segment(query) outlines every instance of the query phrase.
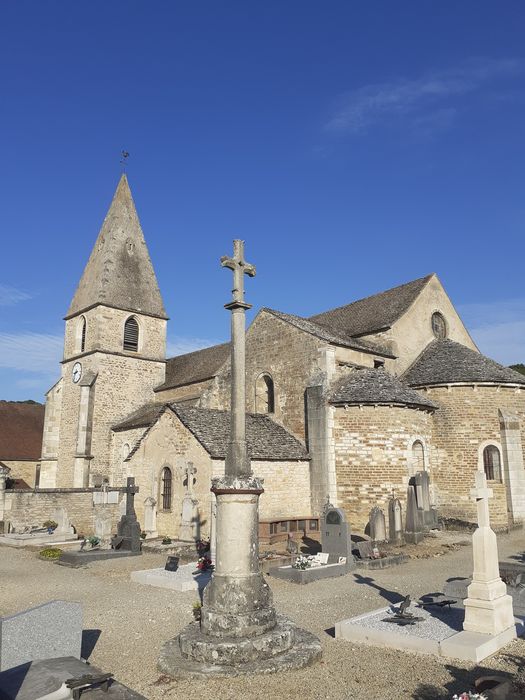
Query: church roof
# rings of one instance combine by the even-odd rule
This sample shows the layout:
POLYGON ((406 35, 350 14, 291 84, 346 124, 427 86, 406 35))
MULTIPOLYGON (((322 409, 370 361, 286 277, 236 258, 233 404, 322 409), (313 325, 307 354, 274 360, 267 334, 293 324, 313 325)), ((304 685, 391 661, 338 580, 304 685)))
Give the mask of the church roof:
POLYGON ((525 376, 509 368, 505 367, 477 352, 450 339, 432 341, 403 375, 403 381, 412 386, 425 386, 443 384, 471 382, 507 384, 518 384, 525 385, 525 376))
POLYGON ((378 344, 359 339, 355 339, 343 332, 338 332, 318 324, 308 319, 264 307, 261 311, 265 311, 286 322, 320 339, 339 346, 351 348, 360 351, 388 357, 394 357, 391 351, 378 344))
POLYGON ((171 358, 166 361, 166 371, 165 380, 162 385, 155 388, 156 392, 194 383, 207 380, 216 376, 219 370, 230 355, 230 343, 225 343, 171 358))
MULTIPOLYGON (((255 460, 308 460, 308 454, 303 444, 281 426, 276 423, 268 415, 246 413, 246 438, 249 457, 255 460)), ((230 412, 221 410, 192 407, 175 403, 169 405, 180 419, 183 424, 190 430, 212 458, 219 459, 225 458, 230 436, 230 412)))
POLYGON ((381 368, 375 369, 368 368, 356 370, 334 382, 329 397, 329 402, 333 404, 360 405, 366 404, 379 405, 400 405, 427 410, 434 410, 438 407, 436 403, 404 384, 385 370, 381 368))
POLYGON ((162 318, 167 318, 154 270, 152 265, 126 176, 122 175, 110 206, 66 316, 66 319, 99 304, 150 315, 162 318))
POLYGON ((391 327, 409 308, 434 274, 426 276, 382 292, 334 309, 309 317, 309 320, 326 328, 332 332, 343 333, 353 336, 365 335, 391 327))
MULTIPOLYGON (((216 459, 225 459, 230 435, 230 412, 190 406, 183 402, 165 403, 147 404, 112 429, 116 431, 128 430, 136 428, 147 428, 145 432, 130 453, 128 459, 133 456, 141 442, 159 418, 166 410, 171 409, 211 456, 216 459)), ((308 454, 303 444, 281 426, 276 423, 267 415, 246 413, 246 433, 248 452, 252 459, 281 461, 286 460, 308 460, 308 454)))
POLYGON ((38 460, 41 454, 45 408, 43 404, 0 401, 0 460, 38 460))

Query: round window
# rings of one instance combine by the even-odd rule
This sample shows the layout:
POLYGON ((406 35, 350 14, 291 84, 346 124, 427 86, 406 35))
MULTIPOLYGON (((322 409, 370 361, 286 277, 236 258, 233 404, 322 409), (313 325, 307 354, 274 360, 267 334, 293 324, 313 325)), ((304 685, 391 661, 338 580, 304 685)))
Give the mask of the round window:
POLYGON ((431 320, 432 329, 434 336, 438 339, 444 339, 447 337, 447 333, 446 322, 444 316, 439 312, 433 312, 431 320))

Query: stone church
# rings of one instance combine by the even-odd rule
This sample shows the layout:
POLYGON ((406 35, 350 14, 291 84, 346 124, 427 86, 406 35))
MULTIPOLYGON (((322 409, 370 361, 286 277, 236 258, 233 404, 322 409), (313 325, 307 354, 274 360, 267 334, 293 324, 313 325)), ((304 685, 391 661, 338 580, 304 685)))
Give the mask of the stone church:
MULTIPOLYGON (((265 479, 260 516, 271 534, 315 530, 326 499, 345 510, 353 529, 364 530, 372 506, 385 507, 393 492, 403 503, 409 478, 417 471, 429 471, 432 499, 442 517, 475 523, 475 507, 469 496, 477 469, 485 471, 495 494, 491 504, 494 525, 506 528, 525 519, 525 377, 481 355, 435 273, 391 289, 308 318, 263 307, 246 332, 247 441, 254 473, 265 479)), ((149 536, 180 534, 183 495, 192 494, 199 534, 208 535, 211 505, 210 478, 223 472, 229 430, 230 348, 228 343, 166 359, 166 329, 168 318, 125 174, 123 175, 65 318, 65 337, 60 379, 47 393, 39 483, 41 489, 121 485, 132 475, 138 484, 137 515, 149 536)))

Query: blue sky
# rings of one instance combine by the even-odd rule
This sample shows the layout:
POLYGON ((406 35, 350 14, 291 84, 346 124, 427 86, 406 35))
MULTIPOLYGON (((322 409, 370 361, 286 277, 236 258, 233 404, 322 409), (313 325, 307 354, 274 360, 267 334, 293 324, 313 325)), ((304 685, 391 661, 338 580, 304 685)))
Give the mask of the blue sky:
POLYGON ((522 2, 428 2, 314 2, 307 0, 179 3, 154 1, 28 2, 0 3, 0 224, 2 271, 0 278, 0 399, 39 399, 59 375, 64 316, 120 176, 120 149, 131 152, 128 175, 169 316, 169 349, 172 354, 228 339, 229 319, 223 308, 232 285, 217 260, 231 251, 233 237, 245 238, 247 259, 257 265, 257 277, 247 281, 247 297, 257 309, 264 305, 305 316, 436 271, 483 352, 504 363, 525 362, 525 295, 522 266, 525 236, 524 170, 525 154, 525 8, 522 2))

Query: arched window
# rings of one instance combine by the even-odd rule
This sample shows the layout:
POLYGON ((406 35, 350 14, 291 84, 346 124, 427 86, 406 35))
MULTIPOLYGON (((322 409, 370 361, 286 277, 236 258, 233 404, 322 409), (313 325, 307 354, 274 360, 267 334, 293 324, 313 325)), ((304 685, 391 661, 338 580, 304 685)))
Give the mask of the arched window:
POLYGON ((134 317, 130 317, 125 321, 124 332, 123 349, 129 351, 138 352, 139 334, 139 325, 134 317))
POLYGON ((166 466, 162 471, 162 480, 161 495, 162 509, 165 511, 171 510, 172 500, 172 472, 170 468, 166 466))
POLYGON ((255 411, 258 413, 274 413, 275 406, 274 401, 274 385, 271 376, 267 374, 260 375, 256 381, 255 392, 255 411))
POLYGON ((413 442, 411 449, 410 466, 410 476, 416 475, 416 472, 425 470, 425 456, 423 443, 419 439, 413 442))
POLYGON ((128 443, 124 443, 122 446, 122 461, 125 461, 127 458, 130 452, 130 446, 128 443))
POLYGON ((494 481, 501 481, 501 461, 499 449, 494 445, 487 445, 483 451, 483 464, 485 473, 487 480, 494 481))
POLYGON ((437 340, 444 340, 447 336, 447 327, 445 319, 443 315, 439 312, 433 312, 431 319, 431 324, 433 333, 437 340))
POLYGON ((81 319, 81 329, 80 348, 80 352, 84 352, 86 343, 86 330, 87 324, 86 320, 84 316, 82 316, 81 319))

